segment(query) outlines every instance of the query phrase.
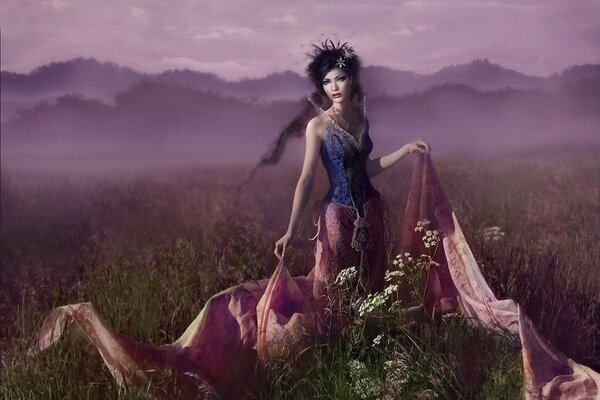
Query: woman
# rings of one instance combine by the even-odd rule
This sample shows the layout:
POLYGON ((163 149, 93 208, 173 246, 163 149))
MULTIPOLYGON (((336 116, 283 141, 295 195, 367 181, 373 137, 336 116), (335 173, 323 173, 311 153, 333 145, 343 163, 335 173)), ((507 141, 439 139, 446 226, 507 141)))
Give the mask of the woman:
POLYGON ((288 357, 310 343, 311 337, 330 337, 339 331, 341 322, 334 308, 337 293, 332 288, 332 283, 340 269, 355 265, 362 267, 356 294, 382 289, 386 258, 382 201, 368 179, 412 152, 428 152, 429 148, 423 141, 417 141, 406 145, 390 155, 374 160, 367 159, 373 145, 369 137, 363 92, 359 82, 360 61, 349 45, 336 46, 330 41, 317 48, 308 70, 321 95, 326 96, 332 104, 325 112, 314 102, 319 115, 309 121, 306 127, 306 155, 303 170, 296 190, 288 232, 276 243, 275 254, 281 260, 298 227, 300 216, 309 196, 319 152, 330 176, 331 188, 319 210, 319 227, 315 267, 308 276, 291 277, 282 260, 270 279, 243 283, 214 295, 177 341, 158 347, 143 343, 111 330, 90 302, 57 307, 45 320, 39 332, 34 352, 47 348, 59 339, 68 321, 74 321, 97 347, 114 377, 120 384, 140 385, 160 371, 171 370, 193 396, 200 390, 213 390, 225 398, 236 398, 241 393, 259 390, 261 374, 257 372, 258 360, 270 360, 288 357))
MULTIPOLYGON (((306 149, 303 167, 295 192, 289 225, 286 233, 276 242, 274 253, 281 260, 298 229, 300 218, 308 200, 313 184, 319 154, 328 173, 330 188, 318 211, 318 227, 313 292, 316 302, 316 311, 321 312, 334 302, 336 291, 332 284, 340 270, 352 266, 359 267, 359 285, 356 294, 383 290, 384 274, 386 267, 386 247, 383 206, 379 193, 373 187, 369 179, 394 164, 408 154, 414 152, 429 153, 429 146, 420 140, 409 143, 388 155, 370 161, 369 155, 373 147, 369 134, 369 124, 366 115, 365 95, 359 81, 361 62, 347 42, 340 46, 330 41, 315 49, 312 60, 307 69, 308 74, 317 89, 315 98, 325 98, 329 108, 324 111, 313 99, 308 98, 319 114, 310 120, 306 127, 306 149)), ((328 317, 325 334, 330 334, 335 322, 328 317)))

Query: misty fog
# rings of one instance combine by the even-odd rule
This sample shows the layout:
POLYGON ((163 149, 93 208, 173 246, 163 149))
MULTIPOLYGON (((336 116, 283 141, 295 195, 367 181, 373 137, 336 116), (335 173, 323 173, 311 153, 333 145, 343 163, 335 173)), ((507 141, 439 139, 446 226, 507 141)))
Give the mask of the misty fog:
MULTIPOLYGON (((280 132, 302 109, 311 90, 307 79, 288 71, 260 79, 226 83, 213 75, 186 71, 170 71, 152 76, 111 64, 79 59, 42 67, 28 75, 2 72, 2 168, 39 169, 54 168, 83 171, 194 165, 255 165, 280 132)), ((409 141, 420 138, 431 144, 437 156, 452 155, 483 157, 539 150, 554 150, 558 148, 597 147, 600 143, 600 65, 575 66, 548 78, 530 77, 480 59, 469 64, 449 67, 428 76, 377 67, 366 67, 361 78, 367 94, 367 113, 370 123, 370 133, 375 145, 372 157, 390 152, 409 141)), ((300 164, 304 145, 302 138, 287 142, 283 159, 300 164)))

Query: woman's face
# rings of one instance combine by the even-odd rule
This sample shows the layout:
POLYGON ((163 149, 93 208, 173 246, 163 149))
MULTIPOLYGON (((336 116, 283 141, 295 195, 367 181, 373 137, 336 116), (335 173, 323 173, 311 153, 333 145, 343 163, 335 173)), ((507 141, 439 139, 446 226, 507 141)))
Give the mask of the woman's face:
POLYGON ((333 103, 342 103, 351 99, 352 92, 352 80, 349 74, 340 68, 334 68, 326 74, 322 81, 322 86, 326 94, 333 103))

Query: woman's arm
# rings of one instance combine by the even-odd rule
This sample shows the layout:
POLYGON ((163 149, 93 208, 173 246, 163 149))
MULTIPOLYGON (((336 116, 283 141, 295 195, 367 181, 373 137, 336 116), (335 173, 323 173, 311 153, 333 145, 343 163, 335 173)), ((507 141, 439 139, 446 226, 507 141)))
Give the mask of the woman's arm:
POLYGON ((315 172, 318 160, 321 141, 320 133, 323 128, 323 123, 319 117, 315 117, 307 124, 306 133, 306 146, 304 162, 301 174, 295 190, 289 225, 286 234, 276 242, 274 253, 280 260, 285 255, 285 251, 296 233, 303 213, 311 193, 314 181, 315 172))
POLYGON ((377 175, 384 170, 390 167, 408 154, 414 152, 429 153, 431 150, 428 144, 420 140, 416 140, 403 146, 395 151, 385 156, 380 157, 373 160, 369 160, 366 165, 367 173, 370 178, 377 175))

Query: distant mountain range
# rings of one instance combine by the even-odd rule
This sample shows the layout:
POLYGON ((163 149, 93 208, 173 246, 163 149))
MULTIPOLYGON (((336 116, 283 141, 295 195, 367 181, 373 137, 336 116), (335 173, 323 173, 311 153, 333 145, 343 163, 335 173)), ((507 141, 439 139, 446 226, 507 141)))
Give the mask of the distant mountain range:
MULTIPOLYGON (((51 98, 67 94, 80 94, 88 97, 109 101, 118 93, 143 80, 173 82, 206 92, 213 92, 232 97, 265 101, 280 100, 297 100, 313 90, 308 79, 290 71, 276 73, 257 79, 245 79, 233 82, 226 81, 213 74, 188 70, 170 70, 156 74, 143 73, 108 62, 102 63, 94 59, 77 58, 69 61, 51 63, 40 67, 27 74, 1 71, 2 100, 23 101, 29 99, 51 98)), ((547 77, 530 76, 491 63, 486 59, 478 59, 466 64, 448 66, 432 74, 421 74, 384 67, 365 67, 361 74, 361 81, 371 97, 383 95, 398 96, 425 90, 433 86, 448 83, 464 84, 478 90, 494 90, 509 87, 514 88, 555 90, 563 83, 584 78, 600 78, 600 64, 576 65, 547 77)))
MULTIPOLYGON (((46 65, 24 75, 2 71, 2 155, 28 154, 32 155, 153 154, 195 153, 218 159, 258 160, 279 133, 303 107, 303 97, 313 90, 307 79, 289 71, 257 79, 227 82, 212 74, 190 71, 168 71, 158 74, 146 74, 110 63, 101 63, 92 59, 77 59, 46 65)), ((545 78, 529 76, 490 63, 486 60, 476 60, 468 64, 447 67, 433 74, 423 75, 380 67, 366 67, 360 79, 369 95, 367 108, 376 147, 390 149, 418 137, 429 140, 438 151, 461 151, 472 152, 567 143, 600 145, 600 65, 574 66, 545 78)))

